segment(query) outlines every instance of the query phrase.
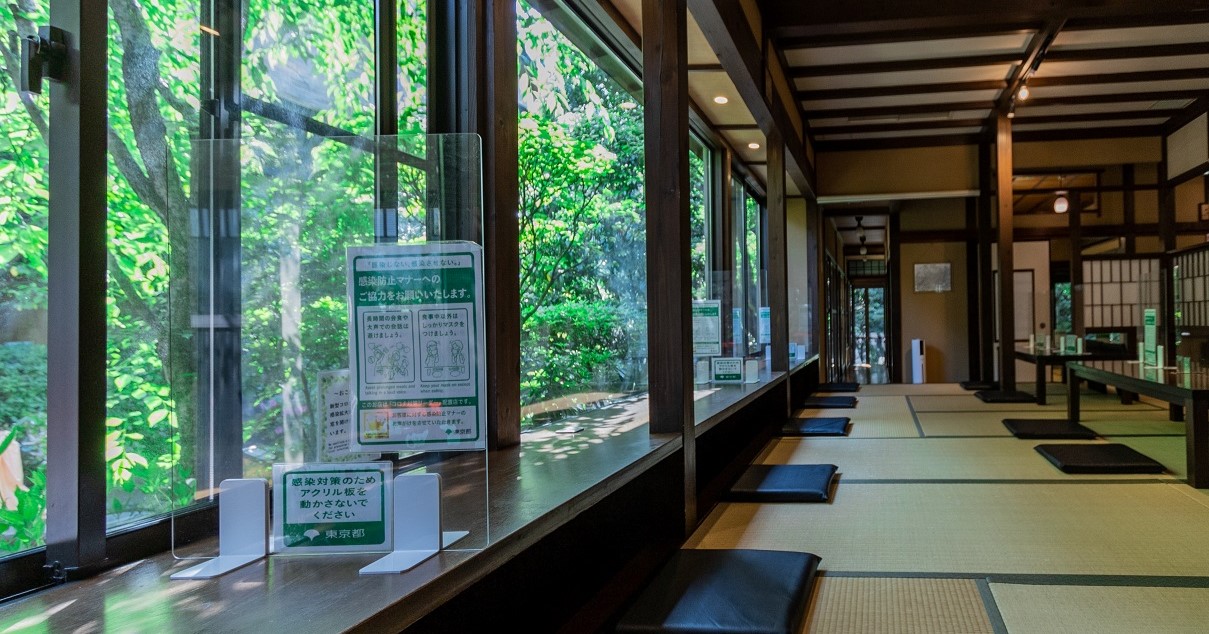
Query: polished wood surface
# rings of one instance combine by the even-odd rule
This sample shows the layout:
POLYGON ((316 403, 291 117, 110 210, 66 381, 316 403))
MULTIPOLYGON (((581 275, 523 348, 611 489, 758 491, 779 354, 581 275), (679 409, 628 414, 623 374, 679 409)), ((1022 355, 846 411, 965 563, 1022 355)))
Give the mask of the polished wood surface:
POLYGON ((1068 382, 1068 419, 1077 422, 1080 418, 1080 405, 1079 380, 1087 380, 1115 386, 1118 390, 1155 397, 1172 405, 1172 420, 1179 420, 1178 413, 1186 417, 1186 467, 1188 483, 1195 488, 1209 489, 1209 366, 1194 363, 1187 371, 1177 368, 1149 368, 1136 361, 1113 361, 1067 362, 1068 382))
MULTIPOLYGON (((1005 352, 1008 348, 1005 342, 1011 341, 1015 331, 1014 322, 1014 266, 1013 247, 1014 199, 1012 182, 1013 174, 1013 158, 1011 121, 1004 110, 995 113, 996 125, 996 172, 998 212, 998 252, 999 290, 998 294, 1000 350, 1005 352)), ((1015 362, 1011 355, 1001 352, 999 365, 1000 389, 1006 392, 1016 391, 1015 362)))
MULTIPOLYGON (((381 555, 272 556, 212 581, 169 581, 170 574, 200 562, 175 559, 167 553, 127 565, 93 578, 48 590, 0 607, 0 632, 46 627, 50 631, 191 631, 270 632, 293 626, 301 631, 334 632, 350 630, 397 631, 424 617, 577 516, 608 499, 614 492, 683 448, 678 434, 650 435, 646 422, 646 398, 634 398, 522 434, 521 446, 482 453, 460 453, 424 468, 443 475, 444 530, 470 530, 472 535, 410 571, 400 575, 358 576, 357 571, 381 555)), ((785 373, 765 373, 760 384, 700 386, 694 406, 695 435, 705 434, 728 419, 743 416, 746 407, 785 382, 785 373)), ((178 550, 177 556, 189 557, 214 553, 213 539, 178 550)))

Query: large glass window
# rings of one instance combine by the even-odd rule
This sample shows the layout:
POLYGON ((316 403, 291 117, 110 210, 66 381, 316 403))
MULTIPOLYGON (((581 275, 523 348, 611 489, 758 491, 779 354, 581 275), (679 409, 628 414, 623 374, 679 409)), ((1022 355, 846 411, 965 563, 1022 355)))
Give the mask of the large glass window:
POLYGON ((643 170, 643 115, 638 100, 584 54, 535 9, 523 1, 518 3, 519 75, 520 289, 522 329, 521 389, 523 426, 551 422, 576 412, 646 391, 646 284, 643 170))
MULTIPOLYGON (((46 401, 48 194, 47 97, 19 95, 16 79, 20 74, 15 64, 20 58, 19 41, 12 36, 0 40, 0 148, 0 271, 0 388, 0 556, 42 545, 45 531, 46 401)), ((44 1, 0 5, 1 30, 21 37, 36 34, 36 26, 47 21, 47 7, 44 1)))
POLYGON ((711 231, 712 221, 710 201, 712 151, 694 135, 690 135, 689 175, 690 183, 690 232, 692 283, 692 299, 697 300, 709 299, 713 285, 711 277, 711 231))

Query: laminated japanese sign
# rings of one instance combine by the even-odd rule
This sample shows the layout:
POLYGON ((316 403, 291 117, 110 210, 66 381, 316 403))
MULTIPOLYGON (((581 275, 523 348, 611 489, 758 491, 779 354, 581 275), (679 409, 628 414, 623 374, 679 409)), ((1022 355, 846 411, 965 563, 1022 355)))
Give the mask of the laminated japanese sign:
POLYGON ((416 245, 350 247, 347 252, 348 266, 350 379, 353 385, 353 451, 464 450, 485 448, 486 388, 482 258, 482 247, 470 242, 445 242, 416 245))
POLYGON ((276 553, 303 553, 389 551, 392 545, 390 473, 392 464, 386 462, 331 464, 316 463, 296 465, 280 464, 273 466, 273 531, 272 550, 276 553))

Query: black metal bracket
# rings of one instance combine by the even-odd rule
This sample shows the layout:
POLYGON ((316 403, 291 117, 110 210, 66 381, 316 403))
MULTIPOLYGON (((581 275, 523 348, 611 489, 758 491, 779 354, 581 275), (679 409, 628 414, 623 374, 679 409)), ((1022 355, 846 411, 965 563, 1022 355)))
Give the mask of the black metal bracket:
POLYGON ((43 77, 62 82, 67 82, 69 69, 68 38, 66 32, 56 27, 40 27, 38 36, 29 36, 22 39, 21 46, 21 59, 20 90, 27 93, 42 94, 43 77))

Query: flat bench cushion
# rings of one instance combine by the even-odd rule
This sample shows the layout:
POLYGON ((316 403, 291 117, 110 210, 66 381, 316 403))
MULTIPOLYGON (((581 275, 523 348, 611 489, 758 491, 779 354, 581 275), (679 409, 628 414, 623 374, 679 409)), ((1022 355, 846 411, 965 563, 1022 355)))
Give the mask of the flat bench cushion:
POLYGON ((819 409, 856 408, 856 398, 849 396, 830 396, 828 397, 813 397, 806 399, 803 406, 806 408, 819 409))
POLYGON ((818 418, 807 418, 792 420, 784 425, 781 430, 781 436, 847 436, 850 417, 820 417, 818 418))
POLYGON ((824 392, 857 392, 860 388, 860 384, 853 382, 832 382, 830 383, 824 383, 819 386, 819 391, 824 392))
POLYGON ((959 386, 968 391, 980 391, 997 390, 999 386, 998 382, 994 381, 979 381, 971 380, 969 381, 964 381, 959 383, 959 386))
POLYGON ((758 464, 749 466, 738 479, 729 492, 728 500, 744 502, 828 502, 831 484, 838 467, 828 464, 810 465, 770 465, 758 464))
POLYGON ((714 550, 680 549, 642 592, 618 624, 616 631, 626 633, 690 633, 719 632, 761 634, 795 634, 800 631, 810 593, 820 560, 816 555, 809 553, 755 550, 714 550))
POLYGON ((1098 437, 1096 432, 1078 423, 1063 419, 1003 419, 1003 424, 1015 437, 1023 439, 1077 439, 1090 440, 1098 437))
POLYGON ((986 403, 1035 403, 1036 399, 1033 395, 1020 391, 983 390, 975 392, 975 396, 986 403))
POLYGON ((1048 444, 1038 445, 1034 448, 1062 472, 1075 474, 1156 474, 1165 472, 1163 465, 1125 445, 1111 443, 1107 444, 1048 444))

